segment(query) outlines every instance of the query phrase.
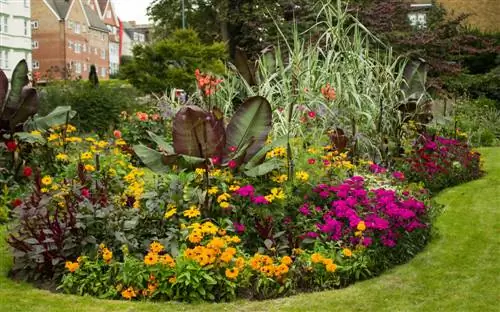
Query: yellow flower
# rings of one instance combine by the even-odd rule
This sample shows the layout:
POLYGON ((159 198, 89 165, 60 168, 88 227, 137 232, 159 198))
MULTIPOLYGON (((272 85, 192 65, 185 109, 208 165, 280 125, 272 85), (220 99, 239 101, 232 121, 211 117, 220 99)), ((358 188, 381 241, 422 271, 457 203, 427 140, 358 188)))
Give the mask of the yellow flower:
POLYGON ((356 231, 355 234, 356 237, 360 237, 363 236, 363 232, 361 231, 356 231))
POLYGON ((109 176, 113 177, 116 176, 117 173, 115 169, 111 168, 108 170, 109 176))
POLYGON ((167 210, 164 215, 165 220, 166 219, 170 219, 169 218, 176 214, 177 210, 176 208, 172 208, 174 209, 167 210))
POLYGON ((56 160, 62 161, 64 162, 69 161, 69 157, 68 155, 63 153, 60 153, 56 155, 56 160))
POLYGON ((55 191, 59 189, 59 186, 57 184, 53 184, 51 187, 51 189, 55 191))
POLYGON ((54 141, 58 139, 59 139, 59 135, 55 133, 53 133, 49 135, 48 140, 50 142, 54 141))
POLYGON ((357 225, 357 230, 361 231, 365 231, 366 229, 366 225, 364 221, 359 221, 357 225))
POLYGON ((272 178, 273 181, 277 183, 281 183, 279 184, 286 182, 288 180, 288 176, 284 174, 282 175, 276 176, 272 178))
POLYGON ((220 249, 224 247, 225 245, 225 240, 219 237, 215 237, 210 240, 210 241, 207 245, 207 247, 214 249, 220 249))
POLYGON ((50 185, 52 182, 52 178, 49 176, 44 176, 41 181, 43 185, 50 185))
POLYGON ((344 248, 342 251, 343 255, 347 257, 351 257, 352 255, 352 251, 348 248, 344 248))
POLYGON ((235 264, 239 269, 243 269, 244 268, 246 263, 244 258, 242 257, 238 257, 235 262, 235 264))
POLYGON ((44 187, 45 188, 41 188, 41 192, 44 193, 50 192, 49 191, 49 189, 44 187))
POLYGON ((202 168, 197 168, 196 167, 195 172, 197 175, 202 175, 204 174, 206 170, 202 168))
POLYGON ((88 164, 84 166, 85 171, 92 172, 96 170, 96 168, 92 165, 88 164))
POLYGON ((157 253, 151 252, 149 252, 144 258, 144 264, 149 265, 156 265, 154 264, 158 263, 159 258, 157 253))
POLYGON ((292 263, 293 261, 292 260, 289 256, 285 256, 281 259, 281 263, 287 265, 293 264, 292 263))
POLYGON ((194 205, 190 207, 190 209, 184 211, 183 214, 185 217, 192 218, 196 217, 201 215, 200 210, 194 205))
POLYGON ((75 272, 79 267, 79 265, 78 261, 76 262, 66 261, 65 266, 66 269, 71 272, 75 272))
POLYGON ((125 140, 121 139, 119 139, 115 141, 115 144, 118 146, 122 146, 127 144, 125 140))
POLYGON ((240 186, 236 185, 231 185, 230 187, 229 185, 229 190, 234 192, 235 191, 239 190, 240 188, 240 186))
POLYGON ((274 271, 275 276, 279 277, 280 276, 285 274, 289 272, 289 267, 285 264, 279 264, 275 269, 275 273, 274 271))
POLYGON ((272 188, 271 191, 271 195, 272 195, 277 199, 285 199, 285 195, 282 189, 280 188, 272 188))
POLYGON ((228 267, 225 271, 225 274, 227 278, 232 279, 236 279, 239 273, 239 269, 238 268, 234 268, 230 269, 228 267))
POLYGON ((201 241, 203 237, 203 233, 202 235, 201 231, 194 231, 188 236, 188 240, 192 243, 197 243, 201 242, 201 241))
POLYGON ((78 137, 70 137, 66 138, 66 141, 69 142, 78 143, 82 142, 82 139, 78 137))
POLYGON ((299 171, 297 172, 296 173, 296 178, 301 182, 307 182, 309 178, 309 174, 307 172, 303 171, 299 171))
POLYGON ((221 254, 220 259, 222 261, 228 263, 233 259, 234 253, 228 248, 221 254))
POLYGON ((208 193, 209 195, 213 195, 217 194, 218 190, 218 187, 216 186, 211 187, 208 191, 208 193))
POLYGON ((108 264, 111 261, 113 254, 109 249, 105 248, 104 248, 102 252, 102 254, 103 260, 105 260, 108 264))
POLYGON ((97 145, 99 148, 104 148, 108 146, 108 142, 104 141, 102 141, 102 140, 98 142, 97 145))
POLYGON ((233 243, 237 244, 241 242, 241 239, 237 236, 231 236, 230 242, 231 241, 233 243))
POLYGON ((224 193, 220 195, 217 198, 217 202, 220 203, 224 201, 226 201, 231 198, 231 195, 227 193, 224 193))
POLYGON ((209 234, 214 235, 217 233, 218 229, 218 227, 211 222, 206 222, 202 224, 201 230, 204 234, 205 233, 209 234))
POLYGON ((88 160, 93 158, 93 156, 91 152, 85 152, 81 154, 81 159, 84 160, 88 160))
POLYGON ((175 267, 175 261, 170 255, 166 254, 162 256, 160 256, 159 260, 161 264, 170 266, 171 268, 175 267))
POLYGON ((172 284, 176 283, 176 277, 174 276, 170 278, 169 278, 168 282, 172 284))
POLYGON ((299 255, 305 252, 303 251, 305 250, 303 250, 299 248, 294 248, 292 251, 294 255, 299 255))
POLYGON ((222 202, 219 204, 221 208, 226 209, 230 207, 230 204, 227 202, 222 202))
POLYGON ((149 247, 151 252, 156 253, 158 253, 164 250, 164 246, 158 242, 157 241, 153 241, 155 242, 151 243, 149 247))

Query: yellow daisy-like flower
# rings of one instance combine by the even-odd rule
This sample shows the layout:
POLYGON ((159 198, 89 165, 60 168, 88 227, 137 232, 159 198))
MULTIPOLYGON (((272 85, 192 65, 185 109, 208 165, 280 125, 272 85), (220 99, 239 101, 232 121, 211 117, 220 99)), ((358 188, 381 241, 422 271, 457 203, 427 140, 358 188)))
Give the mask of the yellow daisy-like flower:
POLYGON ((99 148, 104 148, 108 146, 108 142, 104 141, 102 141, 102 140, 98 142, 97 145, 99 148))
POLYGON ((158 253, 164 250, 164 246, 158 242, 156 241, 152 242, 149 247, 152 253, 158 253))
POLYGON ((66 138, 67 143, 68 142, 75 143, 80 143, 82 142, 82 138, 78 137, 70 137, 66 138))
POLYGON ((190 207, 190 209, 184 211, 183 214, 185 217, 192 218, 196 217, 201 215, 201 213, 199 209, 195 206, 194 205, 190 207))
POLYGON ((333 263, 329 264, 325 266, 327 272, 335 272, 337 268, 337 265, 333 263))
POLYGON ((357 225, 357 230, 361 231, 365 231, 366 229, 366 225, 364 221, 359 221, 357 225))
POLYGON ((309 178, 309 174, 307 172, 303 171, 299 171, 297 172, 296 173, 296 178, 301 182, 307 182, 309 178))
POLYGON ((81 159, 84 160, 89 160, 93 158, 93 156, 91 152, 85 152, 81 154, 81 159))
POLYGON ((271 194, 277 199, 285 199, 285 195, 282 189, 280 188, 272 188, 271 190, 271 194))
POLYGON ((68 155, 63 153, 60 153, 56 155, 56 160, 62 161, 65 162, 69 161, 69 157, 68 155))
POLYGON ((227 278, 232 279, 236 279, 239 273, 239 269, 238 268, 234 268, 230 269, 228 267, 225 271, 225 274, 227 278))
POLYGON ((293 262, 291 258, 292 257, 286 256, 285 256, 281 259, 281 263, 287 265, 293 264, 291 263, 293 262))
POLYGON ((226 201, 231 198, 231 195, 227 193, 224 193, 220 195, 217 198, 217 202, 220 203, 224 201, 226 201))
POLYGON ((177 213, 177 209, 176 208, 172 208, 174 209, 167 210, 164 215, 164 218, 167 219, 171 218, 171 217, 177 213))
POLYGON ((96 170, 96 168, 92 165, 88 164, 84 166, 85 171, 92 172, 96 170))
POLYGON ((105 248, 102 250, 102 256, 104 261, 105 259, 105 262, 109 263, 111 260, 113 256, 112 250, 111 252, 109 249, 105 248))
POLYGON ((122 146, 127 144, 125 140, 121 139, 119 139, 115 141, 115 144, 118 146, 122 146))
POLYGON ((226 209, 230 207, 230 204, 227 202, 222 202, 219 204, 221 208, 226 209))
POLYGON ((322 262, 324 259, 324 258, 321 254, 317 253, 313 253, 311 256, 311 262, 316 263, 322 262))
POLYGON ((284 174, 282 175, 276 176, 272 178, 272 182, 273 181, 277 183, 281 183, 279 184, 286 182, 288 180, 288 176, 284 174))
POLYGON ((44 187, 45 188, 41 188, 41 192, 44 193, 48 193, 49 191, 49 189, 44 187))
POLYGON ((195 172, 197 175, 202 175, 204 174, 206 170, 202 168, 197 168, 196 167, 195 172))
POLYGON ((211 187, 208 191, 208 193, 209 195, 213 195, 217 194, 218 190, 218 187, 216 186, 211 187))
POLYGON ((108 172, 109 176, 113 177, 117 175, 117 173, 115 169, 111 168, 108 170, 108 172))
POLYGON ((66 261, 65 266, 66 270, 67 268, 69 272, 75 272, 79 267, 80 266, 78 262, 76 262, 66 261))
POLYGON ((231 185, 230 187, 229 185, 229 190, 234 192, 235 191, 239 190, 240 188, 240 186, 236 185, 231 185))
POLYGON ((68 124, 66 128, 66 131, 69 133, 74 132, 78 129, 76 127, 70 124, 68 124))
POLYGON ((52 182, 52 178, 49 176, 44 176, 41 181, 43 185, 50 185, 52 182))
POLYGON ((158 263, 159 257, 157 253, 149 252, 144 258, 144 264, 149 265, 156 265, 154 264, 158 263))
POLYGON ((55 133, 53 133, 49 135, 48 140, 50 142, 54 141, 58 139, 59 139, 59 135, 55 133))
POLYGON ((352 251, 348 248, 344 248, 342 251, 343 255, 347 257, 352 257, 352 251))

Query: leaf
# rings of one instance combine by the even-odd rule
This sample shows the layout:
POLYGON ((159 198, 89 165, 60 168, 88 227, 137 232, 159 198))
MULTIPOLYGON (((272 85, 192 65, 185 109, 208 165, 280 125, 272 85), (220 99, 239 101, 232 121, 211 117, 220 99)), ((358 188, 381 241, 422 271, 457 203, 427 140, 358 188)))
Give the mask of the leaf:
POLYGON ((264 245, 265 245, 267 249, 271 249, 273 245, 273 241, 269 239, 267 239, 264 241, 264 245))
POLYGON ((238 109, 229 123, 226 130, 227 137, 226 150, 231 146, 235 146, 239 149, 247 142, 251 140, 255 141, 248 148, 244 161, 247 161, 253 157, 264 145, 272 125, 272 114, 269 102, 264 98, 260 96, 255 96, 247 99, 238 109))
POLYGON ((175 153, 185 155, 201 158, 206 158, 217 155, 221 155, 226 142, 226 136, 222 119, 217 118, 213 113, 208 112, 197 106, 189 105, 182 108, 175 116, 173 124, 173 143, 175 153))
POLYGON ((15 137, 17 137, 19 141, 24 142, 31 144, 39 143, 41 144, 45 144, 46 142, 46 140, 40 135, 36 135, 26 132, 17 132, 16 134, 15 132, 15 137))
POLYGON ((252 86, 256 85, 255 76, 255 70, 250 67, 250 64, 247 57, 245 52, 240 48, 236 46, 234 60, 234 65, 237 69, 239 73, 248 84, 248 85, 252 86))
POLYGON ((249 177, 256 177, 264 175, 272 171, 281 167, 283 163, 279 160, 275 159, 268 161, 254 167, 243 172, 249 177))
POLYGON ((0 68, 0 112, 2 112, 4 107, 5 102, 9 84, 8 79, 4 72, 0 68))
POLYGON ((175 153, 173 148, 170 144, 165 141, 161 137, 150 131, 147 131, 148 134, 153 141, 158 145, 159 149, 164 151, 168 154, 173 154, 175 153))
POLYGON ((10 121, 10 127, 13 132, 17 125, 25 122, 29 118, 34 115, 35 115, 38 110, 39 102, 39 98, 37 93, 35 89, 28 87, 24 87, 22 91, 21 100, 21 104, 19 108, 11 118, 10 121))
POLYGON ((147 147, 141 144, 132 146, 136 154, 145 165, 153 171, 159 173, 168 171, 168 166, 165 165, 163 161, 164 154, 162 153, 147 147))
POLYGON ((11 80, 11 88, 4 108, 2 112, 2 119, 6 120, 10 118, 17 111, 21 104, 21 99, 23 87, 29 83, 28 74, 29 70, 27 64, 25 60, 21 60, 16 66, 13 72, 11 80))
POLYGON ((50 129, 48 128, 59 126, 64 124, 67 122, 67 118, 71 119, 76 116, 76 111, 71 110, 71 106, 57 106, 52 112, 47 115, 43 117, 35 117, 33 121, 29 126, 30 129, 45 130, 50 129))
POLYGON ((286 146, 287 142, 287 138, 288 137, 284 136, 279 138, 272 141, 271 144, 264 145, 253 157, 249 160, 245 166, 246 169, 250 169, 255 166, 262 162, 265 158, 266 154, 271 150, 276 147, 282 146, 286 146))

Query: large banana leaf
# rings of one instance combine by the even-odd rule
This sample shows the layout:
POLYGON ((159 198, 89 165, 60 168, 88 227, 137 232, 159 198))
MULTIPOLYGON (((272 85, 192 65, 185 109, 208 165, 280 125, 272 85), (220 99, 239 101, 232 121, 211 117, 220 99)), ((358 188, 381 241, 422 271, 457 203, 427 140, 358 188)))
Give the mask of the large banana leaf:
POLYGON ((223 121, 222 119, 218 119, 213 113, 208 112, 197 106, 190 105, 182 108, 175 116, 173 124, 173 140, 174 150, 176 154, 191 156, 204 159, 212 156, 221 155, 226 142, 226 138, 223 121))
POLYGON ((255 96, 249 98, 241 105, 232 118, 226 129, 227 138, 226 147, 226 151, 229 147, 234 146, 240 149, 249 141, 253 141, 253 143, 248 146, 248 150, 246 152, 244 161, 248 161, 250 159, 263 147, 272 126, 272 114, 269 102, 263 96, 255 96))
POLYGON ((272 150, 273 148, 282 146, 286 146, 287 142, 287 138, 288 137, 284 136, 273 140, 271 143, 266 145, 259 150, 252 158, 248 160, 245 166, 245 168, 249 170, 263 162, 267 153, 268 152, 272 150))
POLYGON ((21 100, 23 87, 29 83, 28 74, 28 68, 27 64, 25 60, 21 60, 16 66, 13 73, 11 80, 11 89, 6 103, 3 110, 2 115, 2 119, 6 120, 13 116, 21 104, 21 100))
POLYGON ((67 118, 71 119, 76 116, 76 111, 71 110, 71 106, 57 106, 52 112, 47 115, 43 117, 35 117, 33 121, 26 127, 30 130, 47 130, 47 129, 65 124, 67 122, 67 118))
POLYGON ((3 112, 4 101, 5 101, 8 90, 8 79, 4 72, 0 69, 0 114, 2 110, 3 112))
POLYGON ((22 91, 21 98, 21 104, 19 108, 15 113, 10 120, 10 127, 13 132, 17 125, 25 122, 30 117, 36 114, 39 104, 39 99, 37 93, 35 89, 30 87, 24 87, 22 91))
POLYGON ((173 154, 175 153, 173 148, 170 144, 165 141, 161 137, 150 131, 147 131, 148 134, 153 141, 158 145, 159 149, 164 151, 168 154, 173 154))
POLYGON ((245 171, 244 170, 245 175, 249 176, 250 177, 256 177, 264 175, 274 170, 279 168, 283 165, 282 161, 276 159, 272 159, 274 160, 267 161, 252 168, 245 171))
POLYGON ((164 165, 163 158, 164 157, 163 153, 157 151, 147 147, 141 144, 132 146, 136 154, 146 166, 155 172, 160 173, 168 171, 168 166, 164 165))

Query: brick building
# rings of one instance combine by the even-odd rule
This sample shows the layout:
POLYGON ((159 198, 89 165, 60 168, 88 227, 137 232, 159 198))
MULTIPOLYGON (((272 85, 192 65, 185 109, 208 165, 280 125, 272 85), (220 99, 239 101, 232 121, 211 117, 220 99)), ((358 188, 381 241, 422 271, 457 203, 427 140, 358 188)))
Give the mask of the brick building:
POLYGON ((91 65, 95 65, 101 79, 109 79, 109 39, 108 30, 97 11, 92 9, 90 5, 82 0, 40 0, 32 2, 32 11, 33 71, 41 73, 41 81, 50 79, 87 78, 91 65))

